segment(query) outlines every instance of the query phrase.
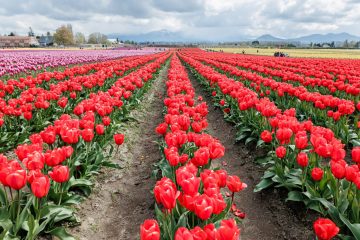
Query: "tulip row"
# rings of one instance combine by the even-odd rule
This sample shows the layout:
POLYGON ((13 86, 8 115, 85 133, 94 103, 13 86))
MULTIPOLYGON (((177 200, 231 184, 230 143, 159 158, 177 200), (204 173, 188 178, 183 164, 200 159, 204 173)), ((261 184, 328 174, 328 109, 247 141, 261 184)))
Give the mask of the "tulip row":
POLYGON ((171 60, 170 68, 168 72, 167 91, 167 97, 164 101, 167 111, 163 122, 156 128, 156 132, 164 137, 164 141, 161 145, 163 158, 157 165, 162 175, 161 180, 157 181, 153 192, 156 200, 156 212, 157 220, 146 220, 140 229, 141 240, 173 239, 178 240, 185 239, 189 240, 202 239, 235 240, 239 239, 240 231, 237 226, 235 219, 226 219, 231 211, 236 216, 244 217, 244 214, 233 205, 234 194, 247 186, 236 176, 229 176, 226 171, 221 169, 213 170, 211 165, 213 160, 221 158, 224 154, 225 148, 218 140, 204 132, 208 124, 206 118, 208 111, 206 103, 200 97, 195 101, 195 93, 185 69, 176 55, 171 60), (233 193, 224 198, 220 190, 226 186, 233 193), (162 206, 163 211, 159 210, 162 206))
POLYGON ((45 232, 61 239, 74 239, 58 224, 62 221, 76 221, 71 205, 80 203, 83 195, 87 196, 91 192, 92 184, 90 180, 94 174, 98 173, 99 168, 103 166, 118 167, 109 160, 115 147, 110 144, 112 138, 119 147, 124 141, 124 134, 113 134, 119 131, 119 123, 126 119, 128 112, 139 103, 141 96, 149 89, 151 82, 156 76, 159 70, 169 56, 167 55, 158 56, 154 61, 119 79, 105 92, 93 93, 90 99, 83 99, 75 108, 81 109, 72 116, 64 114, 51 125, 39 133, 32 134, 29 139, 29 143, 20 145, 14 151, 19 160, 11 160, 4 155, 0 155, 0 181, 3 187, 0 191, 0 225, 2 229, 0 239, 17 239, 21 238, 34 239, 40 234, 45 232), (105 108, 104 112, 97 111, 97 105, 105 108))
POLYGON ((89 63, 85 64, 65 67, 61 70, 50 69, 52 71, 46 71, 32 75, 27 75, 23 77, 19 77, 18 79, 9 79, 5 81, 0 81, 0 95, 3 99, 7 100, 18 97, 25 90, 31 88, 39 87, 45 89, 50 89, 54 86, 50 86, 77 76, 80 76, 89 74, 100 70, 113 64, 120 63, 124 61, 129 62, 136 59, 143 58, 140 56, 130 56, 122 59, 114 60, 108 60, 103 62, 89 63))
MULTIPOLYGON (((4 99, 0 104, 0 115, 3 114, 3 116, 0 120, 0 126, 2 130, 0 134, 0 150, 5 151, 13 148, 14 144, 20 143, 33 132, 37 132, 43 129, 63 113, 71 113, 74 109, 75 105, 81 100, 90 96, 99 91, 106 91, 116 81, 119 76, 127 74, 142 65, 153 60, 160 55, 149 55, 138 58, 130 57, 129 59, 125 58, 115 61, 106 62, 99 64, 96 68, 98 71, 92 74, 84 76, 76 76, 69 79, 50 86, 50 90, 38 87, 30 88, 22 92, 18 98, 8 100, 7 103, 4 99)), ((98 111, 103 111, 103 108, 99 106, 98 111)))
POLYGON ((216 72, 213 68, 209 67, 181 52, 180 56, 188 65, 196 77, 210 90, 217 103, 223 110, 226 119, 247 130, 242 132, 247 140, 261 138, 260 143, 269 149, 268 156, 261 161, 268 168, 255 191, 259 191, 270 186, 283 187, 289 190, 288 200, 295 201, 302 201, 309 208, 331 217, 342 230, 343 235, 352 234, 356 239, 360 239, 360 230, 358 226, 360 219, 360 172, 358 166, 360 162, 360 147, 355 147, 352 151, 352 158, 355 164, 350 164, 345 161, 346 155, 343 144, 335 136, 331 130, 323 127, 316 126, 309 120, 300 123, 295 116, 295 109, 289 109, 283 112, 272 102, 267 98, 259 98, 257 94, 249 89, 241 82, 236 81, 216 72))
MULTIPOLYGON (((237 79, 244 81, 247 86, 259 92, 260 96, 263 97, 266 95, 271 99, 275 101, 278 106, 285 110, 293 106, 297 105, 297 116, 301 119, 310 118, 316 124, 324 126, 328 126, 335 132, 336 136, 340 138, 345 142, 356 146, 360 145, 359 137, 357 133, 360 131, 360 123, 358 119, 354 114, 356 109, 352 101, 337 98, 330 95, 322 95, 318 93, 308 91, 303 87, 295 87, 287 83, 280 83, 272 79, 262 77, 255 73, 248 72, 227 64, 207 59, 203 57, 196 57, 196 59, 203 61, 218 69, 223 73, 229 76, 236 76, 237 79), (337 109, 337 111, 330 110, 324 111, 327 109, 337 109)), ((356 105, 360 109, 360 103, 356 105)))
POLYGON ((30 74, 33 71, 40 71, 44 69, 53 68, 59 66, 67 66, 71 64, 87 63, 90 62, 105 61, 122 57, 137 55, 151 54, 157 52, 152 48, 146 48, 142 50, 87 50, 81 51, 75 50, 59 51, 47 50, 25 51, 1 51, 0 64, 0 76, 11 76, 22 73, 30 74))
MULTIPOLYGON (((360 93, 360 79, 353 67, 351 72, 347 72, 347 77, 342 75, 338 76, 333 73, 323 72, 320 70, 316 70, 316 65, 312 65, 307 62, 298 66, 289 66, 287 61, 275 61, 271 58, 247 57, 239 56, 231 54, 225 54, 223 53, 218 55, 206 55, 211 59, 220 61, 235 66, 240 67, 245 70, 250 69, 253 71, 270 76, 274 76, 277 80, 282 81, 291 82, 298 85, 309 86, 308 91, 318 91, 324 94, 331 94, 341 98, 356 100, 360 93), (315 69, 304 69, 304 65, 315 69), (355 75, 351 75, 352 72, 355 75)), ((339 64, 338 68, 345 68, 344 64, 339 64)), ((323 64, 322 60, 316 63, 323 64)), ((352 66, 356 68, 356 65, 352 66)))

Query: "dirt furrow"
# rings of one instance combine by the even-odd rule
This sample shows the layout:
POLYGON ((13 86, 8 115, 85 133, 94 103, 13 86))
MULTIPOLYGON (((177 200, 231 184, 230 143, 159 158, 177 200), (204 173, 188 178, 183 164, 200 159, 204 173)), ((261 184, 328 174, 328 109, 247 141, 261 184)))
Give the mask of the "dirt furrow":
POLYGON ((81 225, 69 230, 71 233, 81 240, 97 240, 101 239, 112 240, 128 240, 139 239, 139 228, 141 223, 147 218, 153 218, 154 210, 154 200, 150 192, 155 185, 155 181, 151 178, 152 164, 158 161, 160 158, 157 142, 158 138, 154 131, 155 127, 162 121, 163 117, 162 111, 163 107, 163 100, 165 93, 165 81, 167 76, 168 64, 161 71, 158 77, 154 82, 150 90, 146 93, 137 109, 133 110, 130 115, 138 121, 130 121, 124 124, 125 143, 120 148, 119 152, 113 157, 113 161, 121 165, 122 169, 103 169, 103 171, 96 180, 96 185, 94 191, 88 199, 80 205, 78 212, 81 221, 81 225))

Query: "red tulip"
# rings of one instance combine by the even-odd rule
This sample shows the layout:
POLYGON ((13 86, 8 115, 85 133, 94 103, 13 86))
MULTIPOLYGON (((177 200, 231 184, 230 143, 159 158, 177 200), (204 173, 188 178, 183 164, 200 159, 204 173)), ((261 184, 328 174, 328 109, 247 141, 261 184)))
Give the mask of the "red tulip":
POLYGON ((24 158, 23 162, 27 169, 32 170, 41 169, 44 167, 45 159, 43 153, 37 152, 32 152, 34 153, 29 153, 25 159, 24 158))
POLYGON ((16 170, 11 172, 9 172, 6 177, 6 181, 7 185, 13 189, 18 190, 19 190, 25 186, 26 182, 26 171, 24 170, 16 170))
POLYGON ((308 155, 304 152, 300 152, 297 156, 297 161, 298 165, 304 168, 305 167, 308 165, 308 155))
POLYGON ((91 142, 94 137, 94 133, 93 129, 85 129, 81 131, 81 135, 85 142, 91 142))
POLYGON ((216 226, 212 223, 211 223, 207 225, 203 228, 207 235, 207 240, 219 240, 220 238, 220 237, 219 233, 215 227, 216 226))
POLYGON ((158 224, 156 220, 150 219, 148 219, 144 221, 144 222, 140 227, 140 240, 160 240, 160 229, 158 224))
POLYGON ((320 181, 322 178, 324 173, 322 169, 320 168, 314 167, 316 168, 313 168, 311 172, 311 176, 314 181, 320 181))
POLYGON ((194 200, 194 207, 195 213, 200 219, 205 220, 209 219, 213 212, 213 203, 211 198, 204 194, 203 194, 199 196, 194 200))
POLYGON ((304 133, 302 132, 298 132, 295 137, 295 144, 297 148, 301 150, 306 148, 308 144, 308 139, 305 131, 304 133))
POLYGON ((210 153, 210 157, 211 159, 215 159, 223 157, 225 153, 225 147, 219 142, 216 141, 208 145, 209 153, 210 153))
POLYGON ((41 198, 47 195, 50 188, 50 181, 48 177, 48 176, 45 175, 34 179, 32 183, 31 184, 31 188, 32 192, 37 198, 41 198))
POLYGON ((343 179, 345 177, 345 173, 346 171, 345 166, 342 165, 342 164, 335 162, 331 162, 331 171, 334 176, 338 179, 343 179))
POLYGON ((40 132, 40 136, 41 134, 42 139, 45 143, 49 144, 49 145, 54 143, 56 140, 56 135, 55 131, 47 130, 40 132))
POLYGON ((206 165, 208 163, 210 156, 209 149, 206 147, 200 147, 199 149, 194 152, 194 156, 191 161, 197 167, 206 165))
POLYGON ((111 120, 108 116, 104 116, 102 119, 102 121, 104 125, 105 126, 109 126, 111 122, 111 120))
POLYGON ((356 146, 358 147, 354 147, 352 150, 352 160, 357 163, 360 163, 360 146, 356 146))
POLYGON ((176 204, 176 200, 179 196, 181 192, 177 191, 176 186, 172 181, 171 179, 165 177, 158 181, 157 182, 154 188, 154 193, 157 203, 161 203, 164 207, 165 208, 170 210, 174 208, 176 204))
POLYGON ((292 135, 293 135, 293 131, 289 128, 279 128, 276 132, 276 137, 280 142, 282 144, 287 143, 289 142, 292 135))
POLYGON ((286 155, 286 148, 284 146, 280 146, 276 148, 275 152, 278 158, 280 158, 280 159, 285 157, 286 155))
POLYGON ((190 230, 190 231, 192 235, 194 240, 206 240, 208 239, 207 236, 206 232, 198 226, 196 226, 196 227, 190 230))
POLYGON ((238 192, 242 190, 248 186, 245 183, 241 182, 240 178, 237 176, 228 176, 227 181, 227 186, 230 191, 234 193, 234 192, 238 192))
POLYGON ((24 112, 24 114, 23 114, 25 119, 28 121, 32 119, 32 112, 24 112))
POLYGON ((156 132, 161 135, 165 135, 167 131, 168 125, 167 123, 163 123, 159 124, 156 128, 156 132))
POLYGON ((234 219, 230 219, 228 220, 223 220, 221 221, 221 225, 218 230, 220 237, 221 240, 238 240, 240 235, 240 231, 238 228, 236 223, 234 219))
POLYGON ((175 236, 174 240, 194 240, 193 237, 192 233, 186 228, 185 227, 182 227, 178 228, 175 234, 175 236))
POLYGON ((104 125, 103 124, 100 124, 96 125, 95 129, 97 134, 99 135, 103 135, 105 131, 104 129, 104 125))
POLYGON ((319 239, 320 240, 329 240, 336 236, 338 234, 339 230, 339 228, 335 225, 336 224, 329 219, 325 218, 318 218, 314 223, 314 228, 316 235, 319 239))
POLYGON ((272 141, 272 135, 270 131, 266 130, 264 130, 261 134, 260 136, 262 140, 266 143, 268 143, 272 141))
POLYGON ((114 134, 113 138, 114 138, 115 143, 118 145, 122 145, 124 141, 124 136, 125 138, 124 134, 114 134))
POLYGON ((68 181, 69 177, 69 170, 68 166, 58 165, 53 168, 52 171, 49 171, 49 175, 55 182, 62 183, 68 181))

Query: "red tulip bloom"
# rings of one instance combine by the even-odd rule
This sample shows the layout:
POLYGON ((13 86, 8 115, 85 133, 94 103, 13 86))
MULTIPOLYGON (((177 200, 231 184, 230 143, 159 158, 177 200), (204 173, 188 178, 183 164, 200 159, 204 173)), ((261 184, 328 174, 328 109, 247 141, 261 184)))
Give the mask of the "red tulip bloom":
POLYGON ((317 167, 313 168, 311 172, 311 176, 314 181, 320 181, 322 178, 324 173, 322 169, 317 167))
POLYGON ((94 133, 93 129, 85 129, 81 131, 81 135, 85 142, 91 142, 94 137, 94 133))
POLYGON ((164 207, 165 208, 170 210, 174 208, 176 204, 176 199, 179 197, 180 193, 177 189, 175 184, 173 183, 171 179, 165 177, 158 181, 157 182, 154 188, 154 192, 155 198, 157 203, 161 203, 164 207))
POLYGON ((278 158, 280 158, 280 159, 285 157, 286 155, 286 148, 284 146, 280 146, 276 148, 275 152, 278 158))
POLYGON ((231 219, 227 220, 223 220, 221 221, 221 225, 218 230, 220 237, 220 239, 227 240, 238 240, 240 235, 240 231, 234 219, 231 219))
POLYGON ((215 227, 216 226, 212 223, 211 223, 207 225, 203 228, 207 235, 207 239, 210 240, 216 240, 220 239, 220 237, 219 233, 215 227))
POLYGON ((45 159, 43 153, 37 152, 32 152, 34 153, 29 153, 25 159, 24 158, 23 162, 27 169, 32 170, 41 169, 44 167, 45 159))
POLYGON ((329 240, 336 236, 338 233, 340 229, 336 226, 334 222, 333 223, 330 219, 324 218, 318 218, 314 223, 314 228, 316 235, 319 239, 320 240, 329 240))
POLYGON ((241 181, 239 177, 234 175, 235 176, 228 176, 227 181, 227 186, 230 191, 234 193, 234 192, 238 192, 242 190, 247 187, 247 185, 241 181))
POLYGON ((58 165, 53 168, 52 171, 49 171, 49 175, 55 182, 62 183, 68 181, 69 177, 69 170, 68 166, 58 165))
POLYGON ((298 165, 304 168, 305 167, 308 165, 308 155, 304 152, 300 152, 297 156, 297 161, 298 165))
POLYGON ((16 171, 11 171, 7 174, 6 178, 6 182, 9 187, 16 190, 19 190, 25 186, 26 182, 26 171, 24 170, 14 170, 16 171))
POLYGON ((160 240, 160 229, 158 224, 156 220, 150 219, 148 219, 144 221, 144 222, 140 227, 140 240, 160 240))
POLYGON ((32 183, 31 184, 31 188, 32 192, 37 198, 41 198, 47 195, 50 188, 50 181, 48 177, 48 176, 45 175, 34 179, 32 183))
POLYGON ((103 124, 100 124, 96 125, 95 129, 97 134, 99 135, 103 135, 105 131, 104 129, 104 125, 103 124))
POLYGON ((260 136, 262 140, 266 143, 268 143, 272 141, 272 135, 270 131, 266 130, 264 130, 261 134, 260 136))
POLYGON ((331 162, 331 171, 334 176, 338 179, 343 179, 345 176, 346 171, 345 166, 342 165, 342 164, 335 162, 331 162))
POLYGON ((40 133, 40 134, 42 138, 42 139, 45 143, 49 144, 49 145, 54 143, 56 140, 56 132, 54 131, 49 130, 45 130, 41 132, 40 133))
POLYGON ((32 119, 32 112, 24 112, 24 114, 23 115, 26 120, 29 121, 32 119))
POLYGON ((199 196, 194 200, 194 207, 195 213, 200 219, 205 220, 209 219, 213 212, 213 203, 211 198, 205 194, 203 194, 199 196))
POLYGON ((276 132, 276 137, 280 142, 282 144, 287 143, 289 142, 292 135, 293 135, 293 131, 289 128, 279 128, 276 132))
POLYGON ((306 148, 308 144, 308 139, 306 133, 306 132, 303 134, 299 134, 302 132, 300 132, 296 134, 295 139, 295 144, 297 148, 301 150, 306 148))
POLYGON ((44 154, 45 159, 45 163, 49 166, 55 166, 63 162, 66 158, 66 156, 63 149, 59 148, 55 148, 57 149, 49 150, 44 154))
POLYGON ((110 117, 106 116, 105 115, 102 119, 102 121, 104 125, 105 126, 109 126, 111 122, 111 121, 110 117))
POLYGON ((78 142, 80 134, 79 133, 79 129, 73 128, 71 129, 62 129, 60 135, 61 133, 61 137, 64 142, 70 144, 74 144, 78 142))
POLYGON ((360 146, 356 146, 358 147, 354 147, 352 150, 352 160, 357 163, 360 163, 360 146))
POLYGON ((200 147, 199 149, 194 152, 194 156, 192 160, 190 161, 197 167, 206 165, 208 163, 210 156, 209 149, 206 147, 200 147))
POLYGON ((125 138, 124 134, 114 134, 113 136, 114 140, 117 145, 122 145, 124 141, 124 136, 125 138))
POLYGON ((167 131, 168 125, 167 123, 163 123, 159 124, 156 128, 156 133, 160 134, 161 135, 165 135, 167 131))
POLYGON ((186 228, 185 227, 181 227, 179 228, 178 228, 175 234, 174 240, 194 240, 193 237, 192 233, 186 228))
POLYGON ((219 142, 216 141, 208 145, 209 153, 210 153, 210 157, 211 159, 215 159, 223 157, 225 153, 225 147, 219 142))
POLYGON ((190 230, 190 231, 192 235, 194 240, 206 240, 208 239, 207 236, 206 232, 198 226, 194 226, 196 227, 190 230))

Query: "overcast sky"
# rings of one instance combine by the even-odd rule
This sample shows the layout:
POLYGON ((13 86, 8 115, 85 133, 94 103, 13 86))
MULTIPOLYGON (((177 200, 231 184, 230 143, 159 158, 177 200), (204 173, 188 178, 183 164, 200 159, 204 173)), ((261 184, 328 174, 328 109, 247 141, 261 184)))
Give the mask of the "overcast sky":
POLYGON ((71 23, 75 32, 82 32, 86 34, 93 32, 131 34, 143 33, 165 29, 171 31, 182 31, 185 35, 203 39, 224 40, 242 36, 259 36, 267 33, 280 37, 295 37, 313 33, 346 32, 360 36, 360 0, 183 0, 179 1, 175 0, 26 0, 0 0, 0 33, 5 34, 14 31, 18 34, 26 34, 30 25, 36 34, 46 33, 47 31, 54 32, 57 27, 63 24, 71 23))

